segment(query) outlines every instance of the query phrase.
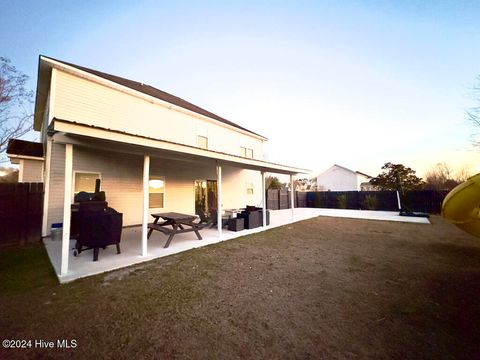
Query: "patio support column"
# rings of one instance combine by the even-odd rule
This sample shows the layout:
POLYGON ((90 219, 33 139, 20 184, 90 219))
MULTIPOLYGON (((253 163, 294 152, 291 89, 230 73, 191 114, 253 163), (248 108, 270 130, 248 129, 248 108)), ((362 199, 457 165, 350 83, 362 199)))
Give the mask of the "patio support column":
POLYGON ((149 210, 148 212, 149 206, 149 180, 150 160, 150 156, 144 154, 143 173, 143 205, 142 228, 141 251, 142 256, 147 256, 147 246, 148 220, 149 210))
POLYGON ((48 207, 49 203, 50 183, 51 156, 52 140, 47 138, 46 147, 45 161, 44 168, 44 173, 43 177, 44 181, 44 199, 43 208, 42 229, 42 237, 46 237, 48 234, 48 207))
POLYGON ((294 182, 294 178, 293 174, 290 175, 291 193, 291 200, 290 198, 291 204, 291 216, 292 222, 294 219, 294 203, 295 195, 294 182))
POLYGON ((262 226, 265 227, 267 223, 266 220, 266 213, 267 209, 266 202, 266 198, 265 179, 265 172, 263 171, 261 172, 262 178, 262 226))
POLYGON ((222 169, 221 165, 217 162, 216 168, 217 178, 217 225, 219 238, 222 238, 222 169))
POLYGON ((64 183, 64 193, 63 216, 62 244, 61 257, 60 275, 65 275, 68 271, 69 252, 70 244, 70 225, 71 215, 72 193, 73 160, 73 144, 65 144, 65 160, 64 183))

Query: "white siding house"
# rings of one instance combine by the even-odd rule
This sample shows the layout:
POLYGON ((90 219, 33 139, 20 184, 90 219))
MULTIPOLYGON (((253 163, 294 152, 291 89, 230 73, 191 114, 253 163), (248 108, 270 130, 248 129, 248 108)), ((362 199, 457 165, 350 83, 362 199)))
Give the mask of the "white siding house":
POLYGON ((364 191, 373 190, 369 182, 372 177, 358 171, 354 171, 339 165, 335 164, 317 176, 317 187, 319 191, 364 191))
MULTIPOLYGON (((89 189, 96 178, 101 179, 101 190, 105 191, 108 204, 123 214, 123 226, 142 225, 139 255, 147 257, 147 223, 152 212, 173 212, 195 214, 195 185, 204 180, 217 183, 217 204, 219 220, 222 210, 255 205, 265 208, 264 175, 269 172, 289 175, 293 184, 293 174, 309 172, 298 168, 266 162, 263 158, 263 148, 266 138, 177 97, 148 85, 40 55, 34 122, 34 130, 40 131, 45 155, 42 162, 45 187, 43 235, 48 237, 52 223, 69 223, 70 209, 75 192, 89 189), (162 194, 155 203, 149 201, 149 183, 160 180, 162 194)), ((67 274, 70 254, 70 226, 63 226, 60 277, 67 274)), ((221 236, 222 230, 220 225, 217 232, 221 236)))

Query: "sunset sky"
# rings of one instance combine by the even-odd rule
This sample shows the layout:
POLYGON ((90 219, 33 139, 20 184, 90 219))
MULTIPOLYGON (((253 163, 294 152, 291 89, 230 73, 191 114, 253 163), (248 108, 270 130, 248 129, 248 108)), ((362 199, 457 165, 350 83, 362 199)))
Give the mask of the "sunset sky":
MULTIPOLYGON (((38 58, 41 54, 146 83, 178 96, 269 138, 266 160, 307 168, 316 172, 326 169, 334 163, 375 176, 384 162, 398 162, 414 168, 422 176, 431 166, 444 161, 454 168, 469 166, 472 173, 480 172, 479 152, 471 146, 470 135, 476 131, 466 120, 465 109, 475 105, 472 88, 478 83, 477 77, 480 73, 480 1, 238 1, 199 2, 169 1, 2 1, 0 16, 0 55, 8 57, 18 69, 30 76, 30 87, 35 89, 38 58)), ((34 132, 26 138, 37 139, 34 132)))

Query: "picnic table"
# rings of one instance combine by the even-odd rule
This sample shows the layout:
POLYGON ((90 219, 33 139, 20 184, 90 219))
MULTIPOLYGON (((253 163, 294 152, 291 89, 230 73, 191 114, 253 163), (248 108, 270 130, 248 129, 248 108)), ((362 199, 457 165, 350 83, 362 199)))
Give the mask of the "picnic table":
POLYGON ((147 237, 148 239, 154 230, 159 231, 169 236, 164 248, 168 248, 174 236, 177 234, 189 232, 194 232, 199 240, 203 240, 199 232, 204 226, 204 224, 194 222, 198 217, 191 215, 172 212, 167 213, 156 213, 151 216, 155 218, 154 222, 148 224, 149 231, 147 237), (163 221, 159 223, 159 219, 163 219, 163 221))

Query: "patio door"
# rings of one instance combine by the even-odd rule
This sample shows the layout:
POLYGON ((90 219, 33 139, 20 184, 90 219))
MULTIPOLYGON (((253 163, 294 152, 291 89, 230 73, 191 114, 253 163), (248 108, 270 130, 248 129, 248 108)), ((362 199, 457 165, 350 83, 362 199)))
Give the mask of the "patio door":
POLYGON ((208 214, 212 210, 217 210, 217 184, 216 180, 195 180, 195 212, 198 216, 201 212, 208 214))

